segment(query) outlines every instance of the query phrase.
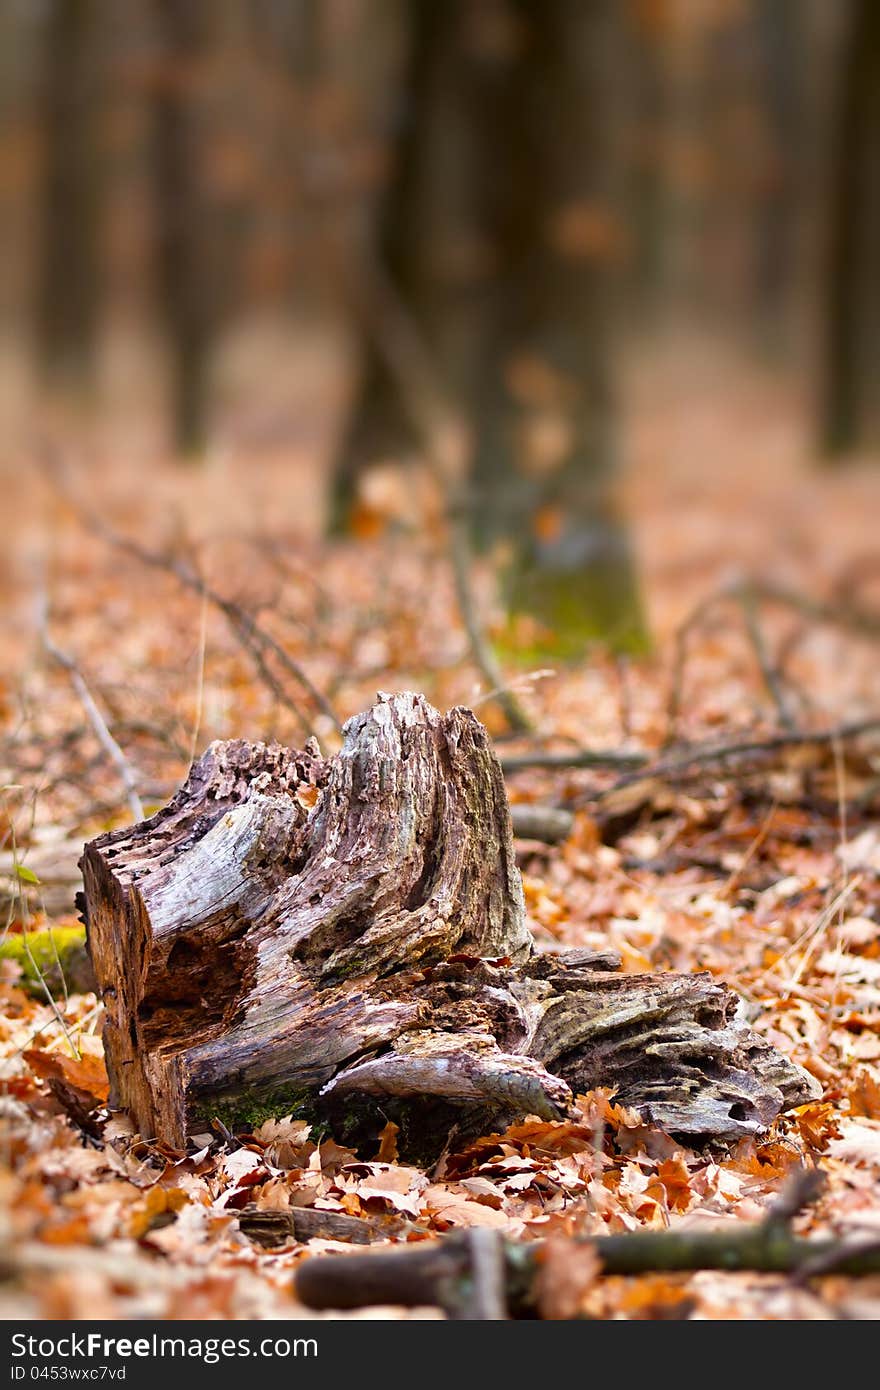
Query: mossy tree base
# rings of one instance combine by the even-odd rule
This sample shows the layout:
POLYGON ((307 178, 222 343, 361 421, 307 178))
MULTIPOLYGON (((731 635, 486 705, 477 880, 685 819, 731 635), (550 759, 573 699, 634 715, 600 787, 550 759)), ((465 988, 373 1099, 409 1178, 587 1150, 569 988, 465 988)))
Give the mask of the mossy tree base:
POLYGON ((214 1115, 245 1126, 256 1116, 298 1110, 353 1133, 390 1108, 408 1120, 408 1147, 440 1150, 457 1117, 561 1116, 576 1092, 601 1084, 618 1086, 620 1099, 674 1132, 731 1139, 766 1128, 784 1106, 807 1100, 817 1089, 811 1079, 734 1019, 737 996, 705 975, 621 975, 610 969, 607 954, 537 955, 528 931, 501 769, 482 725, 464 708, 442 716, 419 696, 402 693, 348 722, 340 754, 324 761, 313 744, 300 751, 239 741, 212 744, 168 807, 138 826, 112 832, 87 845, 82 860, 89 948, 107 1010, 104 1035, 112 1103, 128 1108, 143 1133, 180 1147, 214 1115))
POLYGON ((540 559, 527 547, 517 548, 502 577, 502 592, 510 619, 511 641, 502 643, 505 658, 513 656, 524 662, 582 660, 586 651, 598 644, 614 652, 632 656, 644 655, 650 647, 636 576, 622 529, 610 522, 601 533, 601 552, 568 566, 556 557, 540 559), (517 620, 527 619, 529 639, 516 641, 517 620))

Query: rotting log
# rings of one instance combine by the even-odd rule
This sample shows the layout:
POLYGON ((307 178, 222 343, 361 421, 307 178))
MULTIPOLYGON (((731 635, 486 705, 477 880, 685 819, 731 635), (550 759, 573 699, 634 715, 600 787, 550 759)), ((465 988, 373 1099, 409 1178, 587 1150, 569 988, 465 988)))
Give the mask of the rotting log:
POLYGON ((598 1085, 616 1086, 619 1100, 669 1131, 696 1139, 731 1140, 766 1129, 781 1110, 816 1096, 814 1080, 739 1021, 737 994, 705 974, 619 974, 614 953, 537 953, 526 920, 502 771, 484 728, 466 708, 441 715, 417 694, 386 696, 346 724, 341 752, 325 761, 313 740, 301 751, 242 741, 212 743, 172 801, 152 818, 89 842, 81 861, 89 949, 106 1010, 104 1036, 112 1104, 129 1110, 142 1133, 178 1147, 217 1117, 231 1127, 248 1127, 267 1115, 295 1112, 324 1118, 347 1137, 362 1125, 399 1119, 408 1146, 439 1151, 453 1127, 498 1122, 528 1113, 552 1119, 564 1115, 574 1094, 598 1085))

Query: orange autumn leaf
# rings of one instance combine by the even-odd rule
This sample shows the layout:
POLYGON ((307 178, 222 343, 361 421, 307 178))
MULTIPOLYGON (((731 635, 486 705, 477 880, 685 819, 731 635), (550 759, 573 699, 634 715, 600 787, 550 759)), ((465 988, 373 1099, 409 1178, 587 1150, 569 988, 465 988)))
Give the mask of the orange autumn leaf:
POLYGON ((694 1301, 687 1287, 668 1275, 650 1275, 634 1281, 621 1291, 620 1308, 629 1316, 637 1318, 662 1319, 687 1317, 694 1301))
POLYGON ((99 1102, 106 1102, 109 1092, 109 1082, 103 1059, 88 1053, 76 1058, 60 1053, 29 1049, 23 1055, 31 1070, 42 1080, 59 1080, 93 1097, 99 1102))
POLYGON ((168 1188, 157 1184, 150 1188, 144 1200, 132 1211, 129 1226, 129 1233, 133 1238, 138 1239, 147 1233, 162 1216, 177 1214, 189 1200, 188 1194, 179 1188, 168 1188))
POLYGON ((91 1217, 84 1213, 65 1220, 51 1221, 41 1228, 39 1233, 41 1242, 51 1245, 87 1245, 91 1243, 92 1234, 91 1217))
POLYGON ((811 1148, 821 1150, 826 1148, 829 1142, 839 1134, 839 1114, 831 1103, 819 1101, 800 1108, 795 1113, 796 1122, 802 1138, 811 1148))
POLYGON ((661 1161, 654 1179, 648 1183, 647 1191, 650 1196, 662 1200, 664 1195, 670 1211, 686 1212, 692 1204, 693 1198, 687 1166, 680 1156, 661 1161))
POLYGON ((392 1163, 397 1161, 398 1155, 397 1135, 399 1134, 399 1126, 392 1121, 388 1121, 379 1136, 379 1149, 376 1155, 376 1162, 392 1163))
POLYGON ((850 1111, 852 1115, 880 1121, 880 1081, 876 1069, 864 1067, 857 1071, 849 1088, 850 1111))

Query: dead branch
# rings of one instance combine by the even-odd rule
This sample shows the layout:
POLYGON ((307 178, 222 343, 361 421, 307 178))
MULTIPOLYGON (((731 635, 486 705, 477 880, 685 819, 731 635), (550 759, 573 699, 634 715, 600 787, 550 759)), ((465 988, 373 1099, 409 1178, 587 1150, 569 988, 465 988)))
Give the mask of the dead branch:
POLYGON ((361 254, 355 256, 356 273, 347 275, 348 292, 396 387, 417 438, 421 439, 426 461, 443 495, 447 513, 449 559, 459 608, 473 660, 514 732, 534 731, 533 720, 506 681, 480 623, 471 580, 471 558, 466 519, 458 503, 472 447, 471 432, 463 413, 449 396, 424 337, 388 275, 374 258, 361 254))
POLYGON ((574 824, 574 816, 572 812, 561 808, 532 803, 515 803, 510 806, 514 834, 517 838, 534 840, 549 844, 556 844, 565 840, 571 832, 574 824))
POLYGON ((697 744, 645 765, 642 771, 623 775, 608 793, 646 778, 672 778, 684 773, 716 764, 724 764, 748 758, 765 757, 789 748, 802 747, 827 747, 839 742, 851 741, 864 735, 880 732, 880 717, 874 716, 835 725, 824 730, 800 730, 784 731, 767 737, 717 743, 697 744))
POLYGON ((501 760, 502 768, 507 775, 530 769, 545 770, 580 769, 637 769, 650 767, 651 754, 647 752, 587 749, 581 748, 567 752, 551 753, 539 751, 503 756, 501 760))
POLYGON ((783 688, 779 670, 771 658, 762 626, 760 621, 758 596, 753 586, 743 586, 739 597, 744 617, 745 627, 766 689, 775 708, 781 726, 791 732, 794 728, 794 722, 783 688))
POLYGON ((743 613, 747 634, 753 648, 763 680, 784 728, 792 729, 791 715, 780 678, 779 664, 771 660, 760 624, 758 610, 762 603, 790 609, 814 623, 838 627, 856 637, 871 641, 880 639, 880 614, 850 603, 819 600, 768 580, 738 579, 703 598, 684 619, 675 636, 667 714, 667 745, 672 742, 680 715, 683 698, 684 677, 690 639, 717 606, 727 603, 738 603, 743 613))
POLYGON ((583 749, 557 753, 538 752, 503 757, 500 762, 505 773, 510 774, 529 769, 633 768, 632 772, 625 773, 599 796, 611 795, 619 789, 647 779, 672 778, 716 764, 723 764, 750 758, 760 758, 794 747, 824 747, 853 740, 864 735, 880 732, 880 715, 839 724, 823 730, 793 729, 765 737, 696 744, 677 749, 653 761, 649 753, 623 752, 583 749))
POLYGON ((464 524, 458 520, 452 520, 449 546, 456 594, 459 608, 468 638, 474 663, 487 682, 491 696, 501 707, 512 730, 520 733, 534 731, 534 722, 508 684, 479 622, 471 579, 471 557, 464 524))
MULTIPOLYGON (((793 1236, 785 1223, 768 1220, 745 1228, 732 1223, 710 1231, 680 1230, 642 1231, 574 1239, 573 1245, 591 1245, 601 1262, 602 1274, 634 1276, 654 1272, 694 1272, 704 1270, 790 1274, 811 1278, 829 1273, 856 1276, 880 1274, 880 1244, 793 1236)), ((476 1315, 470 1292, 473 1285, 473 1257, 467 1237, 457 1233, 440 1241, 353 1257, 319 1256, 303 1262, 295 1272, 295 1296, 314 1309, 349 1309, 378 1304, 405 1306, 439 1305, 453 1318, 476 1315)), ((537 1304, 535 1283, 542 1259, 542 1242, 514 1242, 486 1229, 480 1234, 493 1241, 504 1277, 502 1315, 535 1317, 537 1304)))
POLYGON ((261 1246, 272 1248, 293 1240, 304 1243, 314 1239, 327 1239, 350 1242, 354 1244, 370 1244, 374 1241, 424 1232, 426 1228, 405 1218, 388 1214, 378 1217, 353 1216, 343 1212, 310 1207, 291 1207, 284 1210, 261 1210, 255 1204, 242 1209, 239 1218, 239 1229, 250 1239, 261 1246))

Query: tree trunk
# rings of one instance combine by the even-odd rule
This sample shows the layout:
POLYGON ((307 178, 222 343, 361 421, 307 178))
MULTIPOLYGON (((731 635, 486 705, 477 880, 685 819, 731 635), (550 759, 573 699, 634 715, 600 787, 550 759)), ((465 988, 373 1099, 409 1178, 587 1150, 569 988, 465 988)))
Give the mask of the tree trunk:
MULTIPOLYGON (((626 537, 607 494, 614 469, 614 405, 610 377, 616 270, 622 245, 617 186, 620 170, 615 94, 623 29, 609 0, 449 0, 444 6, 422 0, 412 7, 412 61, 393 177, 380 216, 377 254, 429 352, 440 387, 471 425, 473 452, 469 497, 472 527, 481 542, 503 541, 512 555, 504 583, 508 609, 537 618, 535 655, 580 656, 587 642, 600 637, 622 647, 642 646, 644 633, 626 537)), ((364 467, 414 444, 395 388, 372 346, 367 345, 361 388, 339 456, 331 511, 334 530, 343 526, 364 467)))
MULTIPOLYGON (((474 423, 486 393, 488 366, 495 351, 501 297, 504 292, 504 208, 509 199, 512 160, 505 150, 505 135, 513 118, 515 56, 509 0, 450 0, 441 6, 430 0, 415 0, 409 11, 409 59, 404 78, 393 175, 375 219, 374 250, 424 340, 443 390, 474 423)), ((368 466, 413 452, 419 445, 410 426, 407 408, 374 342, 364 342, 360 384, 337 460, 331 509, 332 529, 344 530, 357 495, 359 478, 368 466)))
POLYGON ((154 119, 156 201, 158 224, 157 255, 160 305, 168 340, 170 363, 171 426, 174 446, 183 456, 196 457, 204 450, 207 428, 207 380, 209 351, 216 323, 216 309, 206 269, 206 256, 211 244, 201 181, 199 137, 195 94, 198 62, 205 57, 209 25, 207 12, 201 0, 154 0, 162 53, 162 69, 156 92, 154 119))
POLYGON ((212 744, 170 804, 148 821, 92 840, 81 859, 89 948, 107 1012, 104 1033, 113 1104, 129 1108, 141 1132, 178 1147, 215 1118, 244 1128, 271 1113, 327 1117, 342 1137, 365 1138, 395 1116, 412 1151, 438 1151, 454 1126, 476 1127, 529 1112, 549 1119, 566 1113, 573 1093, 599 1085, 617 1086, 620 1100, 676 1134, 731 1139, 765 1129, 782 1109, 817 1094, 814 1081, 736 1020, 737 996, 707 975, 618 975, 613 953, 537 954, 527 926, 501 769, 482 725, 464 708, 442 716, 418 695, 387 696, 346 725, 342 751, 325 762, 313 743, 300 751, 239 741, 212 744))
POLYGON ((516 288, 508 337, 494 357, 496 408, 483 426, 476 464, 477 506, 513 550, 503 584, 509 611, 537 620, 529 660, 580 657, 590 642, 601 639, 621 651, 643 648, 645 631, 628 539, 611 497, 617 466, 617 409, 614 361, 620 306, 620 275, 627 235, 623 217, 621 76, 628 62, 622 9, 608 0, 528 0, 517 8, 523 27, 524 66, 516 100, 519 165, 512 178, 515 212, 510 224, 507 274, 516 288))
POLYGON ((55 0, 48 14, 44 76, 45 144, 41 259, 37 323, 41 362, 49 377, 78 388, 87 380, 92 361, 98 305, 97 179, 99 154, 96 97, 100 73, 98 61, 99 15, 96 0, 55 0))
POLYGON ((836 127, 831 154, 833 181, 830 197, 830 224, 827 274, 821 436, 823 451, 831 457, 846 454, 880 432, 876 403, 880 384, 877 321, 880 310, 880 179, 877 168, 877 142, 880 135, 880 8, 874 0, 856 0, 838 84, 836 127))

